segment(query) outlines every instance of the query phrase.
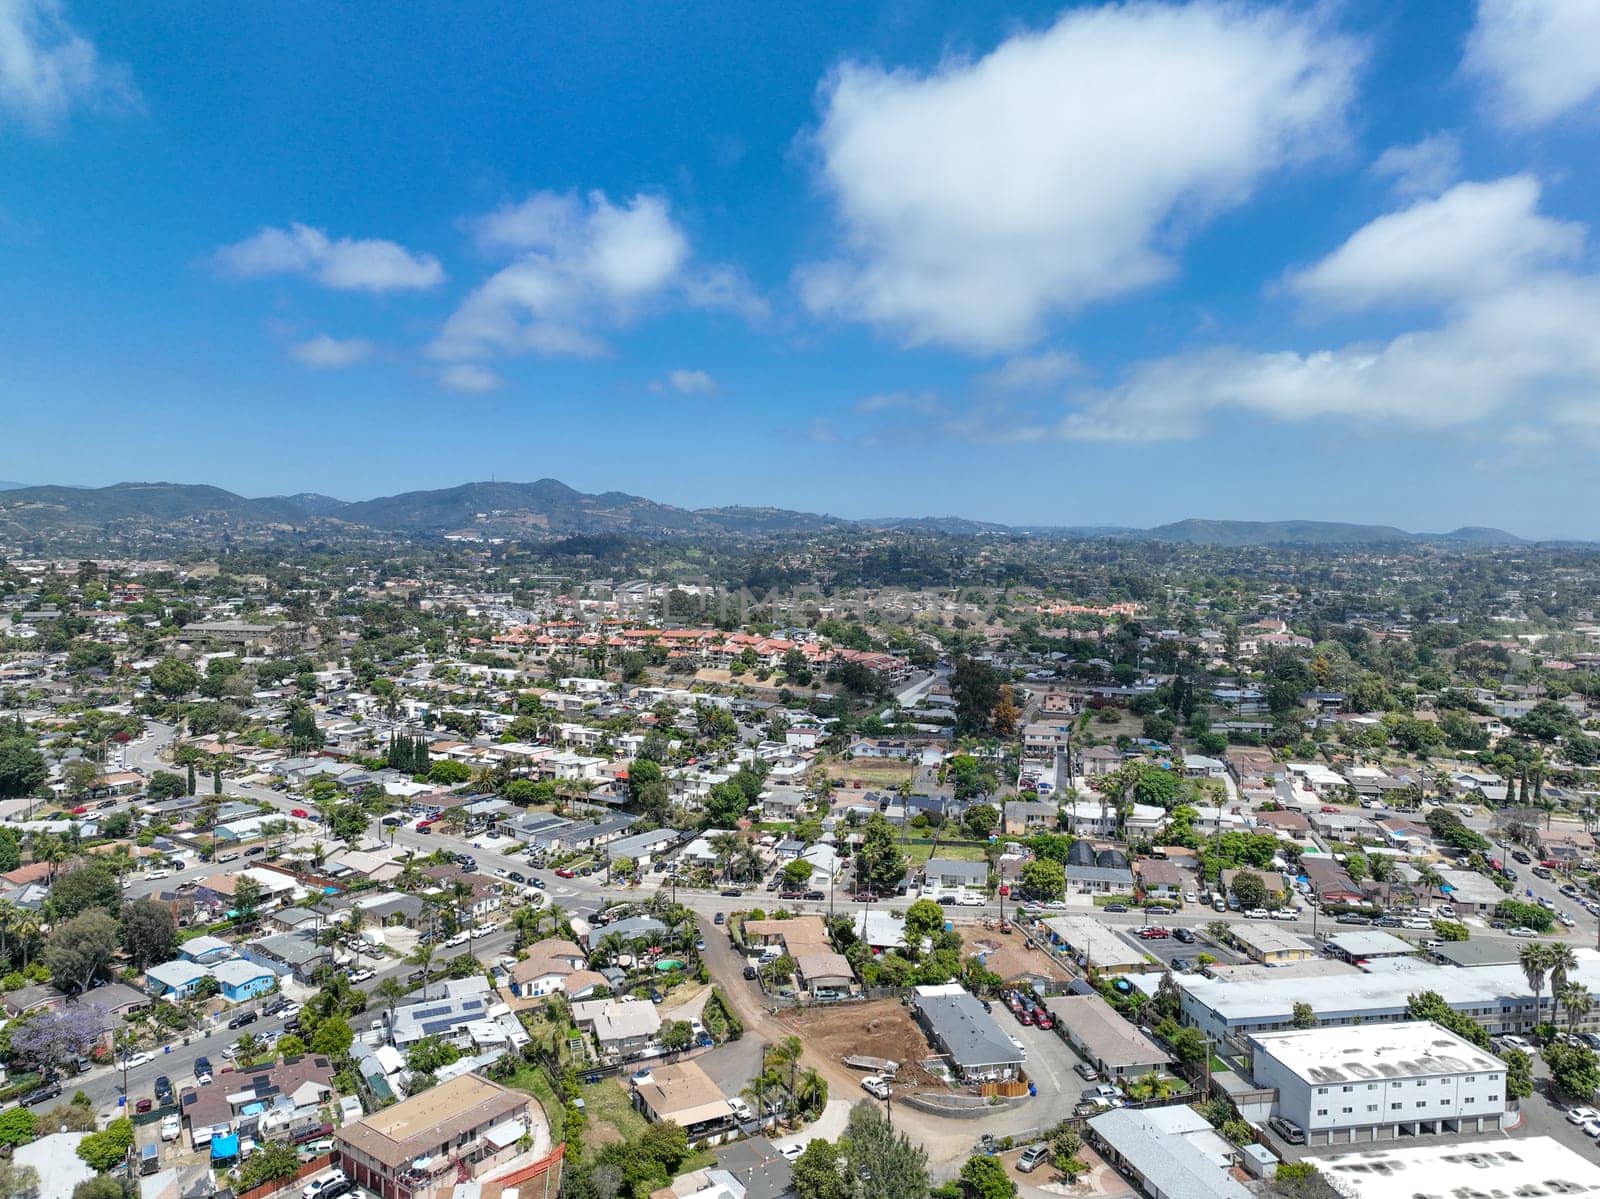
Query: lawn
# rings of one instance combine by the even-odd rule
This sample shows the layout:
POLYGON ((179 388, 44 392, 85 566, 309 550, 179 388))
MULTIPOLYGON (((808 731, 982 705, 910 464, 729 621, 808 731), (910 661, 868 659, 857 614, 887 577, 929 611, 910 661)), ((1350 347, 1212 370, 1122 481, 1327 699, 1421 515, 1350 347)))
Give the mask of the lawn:
MULTIPOLYGON (((985 847, 977 844, 954 844, 941 841, 938 846, 938 856, 944 860, 981 861, 986 858, 985 847)), ((909 841, 900 845, 910 862, 925 863, 934 855, 934 847, 931 841, 909 841)))
MULTIPOLYGON (((874 759, 854 759, 849 761, 834 759, 828 762, 826 768, 829 777, 848 781, 861 780, 865 787, 874 789, 895 788, 915 774, 915 767, 912 763, 896 760, 874 759)), ((853 789, 847 788, 835 796, 836 800, 853 789)))
POLYGON ((582 1092, 588 1124, 585 1133, 585 1141, 592 1149, 614 1139, 631 1140, 640 1135, 648 1125, 646 1119, 632 1107, 627 1093, 621 1084, 611 1079, 605 1079, 598 1083, 584 1086, 582 1092))
POLYGON ((535 1096, 540 1102, 550 1123, 552 1143, 559 1144, 565 1140, 564 1124, 565 1120, 565 1107, 558 1099, 550 1081, 541 1067, 523 1064, 504 1084, 509 1088, 522 1090, 535 1096))

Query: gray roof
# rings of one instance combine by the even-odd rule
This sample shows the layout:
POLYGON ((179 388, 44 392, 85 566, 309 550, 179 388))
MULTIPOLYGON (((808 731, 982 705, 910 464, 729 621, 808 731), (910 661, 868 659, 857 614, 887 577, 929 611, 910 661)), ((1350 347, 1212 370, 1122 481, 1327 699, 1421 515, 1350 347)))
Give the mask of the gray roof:
POLYGON ((1200 1115, 1187 1105, 1137 1110, 1128 1108, 1115 1109, 1090 1119, 1090 1128, 1147 1182, 1143 1189, 1148 1193, 1183 1199, 1252 1199, 1252 1192, 1207 1156, 1197 1143, 1218 1135, 1200 1115))
POLYGON ((1132 873, 1130 869, 1111 867, 1069 865, 1064 868, 1066 879, 1087 882, 1125 883, 1132 885, 1132 873))
POLYGON ((427 1036, 450 1035, 461 1026, 486 1018, 488 1010, 496 1000, 493 996, 479 994, 473 995, 441 998, 397 1008, 393 1026, 394 1039, 398 1043, 409 1043, 427 1036))
POLYGON ((629 941, 639 938, 654 937, 666 932, 667 926, 661 921, 653 917, 639 916, 624 919, 597 929, 591 935, 597 942, 610 935, 615 934, 629 941))
POLYGON ((913 1001, 956 1065, 963 1071, 976 1070, 989 1066, 1022 1063, 1023 1056, 977 999, 961 987, 916 987, 913 1001))
POLYGON ((670 829, 657 829, 625 837, 611 844, 607 852, 612 860, 635 857, 655 851, 676 841, 678 834, 670 829))
POLYGON ((939 858, 932 858, 925 868, 927 877, 956 878, 979 884, 987 883, 989 869, 987 861, 969 861, 939 858))

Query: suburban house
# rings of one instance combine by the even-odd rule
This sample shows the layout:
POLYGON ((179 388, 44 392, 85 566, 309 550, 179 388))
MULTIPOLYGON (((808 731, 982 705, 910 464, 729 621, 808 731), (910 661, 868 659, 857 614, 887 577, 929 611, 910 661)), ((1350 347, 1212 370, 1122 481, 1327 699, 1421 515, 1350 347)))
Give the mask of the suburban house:
POLYGON ((989 870, 987 860, 971 861, 943 858, 931 858, 926 864, 924 872, 925 889, 952 890, 960 888, 981 891, 987 889, 989 870))
POLYGON ((1011 801, 1003 805, 1003 832, 1008 836, 1019 837, 1055 830, 1059 822, 1059 806, 1053 802, 1033 801, 1011 801))
POLYGON ((1064 995, 1047 999, 1045 1006, 1054 1019, 1057 1033, 1105 1078, 1137 1077, 1151 1071, 1163 1071, 1172 1065, 1172 1057, 1134 1024, 1120 1016, 1099 993, 1064 995))
POLYGON ((580 1030, 591 1033, 601 1057, 611 1061, 623 1060, 639 1056, 659 1033, 661 1022, 657 1007, 649 1001, 630 997, 580 1001, 572 1004, 572 1020, 580 1030))
POLYGON ((529 947, 527 957, 514 965, 509 971, 512 992, 519 998, 533 998, 564 991, 566 978, 587 970, 587 956, 576 943, 561 939, 550 938, 536 943, 529 947))
POLYGON ((673 1064, 652 1066, 647 1076, 635 1084, 632 1099, 634 1107, 651 1122, 672 1121, 684 1129, 691 1145, 718 1143, 723 1137, 737 1133, 737 1124, 733 1111, 721 1090, 696 1061, 691 1059, 673 1064))
POLYGON ((912 1013, 935 1049, 947 1059, 955 1076, 965 1083, 1002 1082, 1016 1079, 1025 1059, 1024 1051, 1017 1047, 975 997, 961 985, 950 984, 915 987, 911 1002, 912 1013))
MULTIPOLYGON (((510 1090, 476 1074, 465 1074, 344 1126, 334 1132, 335 1153, 346 1176, 387 1199, 430 1199, 449 1192, 459 1183, 482 1177, 515 1158, 524 1137, 532 1142, 530 1153, 543 1157, 552 1149, 549 1123, 534 1098, 523 1092, 510 1090)), ((554 1194, 559 1184, 559 1164, 528 1194, 554 1194)))

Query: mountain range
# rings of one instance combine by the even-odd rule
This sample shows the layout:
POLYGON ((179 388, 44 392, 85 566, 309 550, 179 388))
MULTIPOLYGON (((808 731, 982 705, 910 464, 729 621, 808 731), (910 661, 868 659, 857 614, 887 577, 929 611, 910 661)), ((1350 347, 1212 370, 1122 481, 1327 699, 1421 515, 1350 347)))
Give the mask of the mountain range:
POLYGON ((1255 521, 1190 519, 1145 529, 1102 526, 1011 526, 956 517, 901 517, 858 520, 777 508, 736 506, 686 509, 621 492, 583 493, 551 478, 528 483, 476 482, 443 489, 413 491, 361 501, 346 501, 314 493, 248 498, 211 485, 171 483, 122 483, 99 488, 0 485, 0 537, 34 537, 68 533, 117 533, 159 528, 167 533, 272 530, 359 534, 363 530, 398 536, 496 537, 535 540, 591 535, 665 537, 802 535, 836 531, 890 529, 956 536, 1008 536, 1129 539, 1229 547, 1284 545, 1351 547, 1431 543, 1465 546, 1523 545, 1523 538, 1494 528, 1466 527, 1439 534, 1413 533, 1391 526, 1301 520, 1255 521))

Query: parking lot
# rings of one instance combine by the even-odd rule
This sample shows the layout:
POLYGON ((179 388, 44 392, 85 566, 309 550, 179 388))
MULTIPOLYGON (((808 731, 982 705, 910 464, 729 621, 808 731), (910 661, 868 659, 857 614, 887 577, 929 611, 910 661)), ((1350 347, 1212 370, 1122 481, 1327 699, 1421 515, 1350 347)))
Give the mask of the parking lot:
MULTIPOLYGON (((1160 938, 1141 938, 1133 928, 1118 929, 1119 936, 1142 952, 1156 958, 1169 969, 1174 958, 1183 958, 1194 964, 1201 953, 1206 953, 1222 964, 1238 964, 1248 960, 1234 950, 1214 944, 1195 934, 1191 928, 1182 930, 1194 936, 1194 941, 1186 943, 1176 935, 1160 938)), ((1153 919, 1152 925, 1168 928, 1177 935, 1180 929, 1153 919)))

